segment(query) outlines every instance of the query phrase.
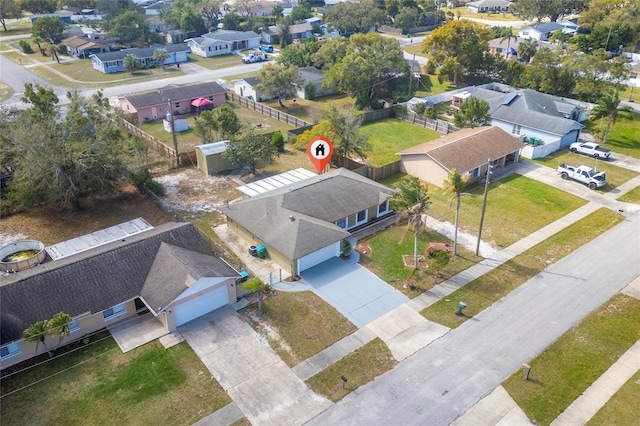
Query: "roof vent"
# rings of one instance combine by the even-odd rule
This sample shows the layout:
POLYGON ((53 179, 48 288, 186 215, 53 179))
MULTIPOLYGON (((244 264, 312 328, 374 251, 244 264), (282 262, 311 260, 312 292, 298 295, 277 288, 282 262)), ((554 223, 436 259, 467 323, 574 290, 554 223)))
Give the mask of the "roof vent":
POLYGON ((295 217, 292 215, 290 215, 289 218, 290 221, 295 221, 295 217))

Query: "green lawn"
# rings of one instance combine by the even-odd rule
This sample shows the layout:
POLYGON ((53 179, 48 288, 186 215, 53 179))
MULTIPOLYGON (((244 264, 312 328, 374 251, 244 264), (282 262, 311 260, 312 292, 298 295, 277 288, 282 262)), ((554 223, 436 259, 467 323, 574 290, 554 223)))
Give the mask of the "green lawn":
MULTIPOLYGON (((640 334, 640 300, 619 293, 588 316, 574 328, 567 332, 538 356, 529 362, 531 369, 528 381, 523 380, 522 372, 518 371, 502 384, 519 406, 535 424, 548 425, 578 397, 628 349, 637 341, 640 334)), ((630 405, 626 407, 619 407, 617 413, 627 415, 638 411, 637 381, 635 386, 631 385, 626 391, 636 390, 635 395, 627 396, 630 405)), ((617 425, 626 417, 611 417, 603 412, 601 419, 604 423, 596 422, 592 424, 617 425)), ((631 416, 626 419, 632 419, 630 424, 637 424, 638 416, 631 416)))
POLYGON ((306 381, 310 388, 317 393, 323 395, 332 401, 337 402, 358 388, 370 382, 380 375, 394 367, 397 363, 385 343, 380 338, 376 338, 370 342, 339 360, 327 368, 306 381), (347 377, 347 382, 343 383, 341 376, 347 377))
POLYGON ((587 426, 603 426, 607 425, 626 426, 636 426, 640 417, 640 405, 637 400, 640 393, 640 370, 635 375, 630 378, 594 416, 587 424, 587 426))
POLYGON ((446 92, 454 90, 458 87, 451 82, 445 81, 442 83, 439 82, 436 76, 432 75, 423 74, 416 88, 414 96, 419 97, 425 97, 446 92))
POLYGON ((638 186, 617 199, 620 201, 627 202, 638 204, 640 204, 640 186, 638 186))
POLYGON ((415 42, 415 41, 409 45, 405 45, 403 48, 404 51, 410 54, 415 54, 416 56, 427 57, 427 56, 422 50, 423 43, 421 42, 415 42))
POLYGON ((471 11, 466 5, 462 7, 454 8, 441 8, 445 13, 449 11, 453 12, 456 17, 459 15, 463 17, 478 19, 483 19, 497 21, 518 21, 522 19, 510 13, 476 13, 471 11))
MULTIPOLYGON (((640 114, 636 113, 630 118, 618 117, 616 123, 611 126, 607 141, 606 147, 617 153, 640 159, 640 139, 638 135, 640 127, 640 114)), ((606 127, 606 120, 592 122, 585 122, 586 130, 594 134, 602 136, 606 127)))
MULTIPOLYGON (((285 107, 281 107, 276 100, 262 102, 264 104, 309 122, 315 123, 319 120, 323 112, 329 110, 330 106, 334 105, 339 109, 348 109, 352 108, 354 104, 354 99, 344 94, 335 94, 314 98, 313 100, 297 99, 289 99, 284 101, 285 107)), ((363 111, 354 110, 357 115, 363 111)))
POLYGON ((533 161, 551 168, 556 169, 559 164, 566 163, 576 165, 585 165, 593 168, 598 171, 602 171, 606 172, 607 184, 603 187, 596 190, 600 192, 607 192, 637 176, 639 174, 634 171, 613 165, 606 161, 594 159, 594 158, 566 150, 562 150, 543 158, 539 158, 533 161))
POLYGON ((211 375, 186 342, 166 350, 157 341, 123 354, 113 339, 105 333, 106 339, 83 347, 79 350, 2 380, 2 395, 32 383, 32 385, 2 398, 0 423, 4 425, 26 425, 55 424, 61 425, 112 424, 115 418, 122 424, 138 425, 149 424, 190 424, 230 403, 231 399, 211 375))
POLYGON ((141 81, 143 79, 153 80, 163 78, 169 78, 184 75, 184 73, 177 68, 172 66, 167 67, 163 70, 161 66, 156 68, 145 70, 139 70, 134 73, 126 72, 121 72, 110 74, 103 73, 93 68, 91 60, 87 59, 79 59, 59 64, 55 63, 51 65, 51 68, 64 74, 75 80, 88 83, 103 83, 118 82, 118 84, 127 84, 141 81))
POLYGON ((220 69, 240 65, 242 64, 242 56, 233 54, 228 54, 230 55, 225 55, 208 58, 204 58, 196 55, 191 55, 189 59, 189 63, 194 63, 200 66, 210 69, 220 69))
MULTIPOLYGON (((382 279, 411 298, 415 297, 430 289, 435 285, 451 277, 473 265, 483 259, 462 247, 458 247, 458 256, 452 257, 447 265, 439 271, 421 267, 416 273, 413 267, 405 266, 402 255, 408 255, 413 259, 414 243, 414 235, 412 231, 407 231, 407 227, 405 225, 392 227, 360 243, 358 247, 361 253, 359 263, 368 268, 382 279), (408 279, 416 288, 405 288, 404 285, 408 279)), ((445 243, 452 247, 452 241, 438 233, 428 228, 420 233, 419 240, 419 254, 424 256, 428 243, 436 242, 445 243)))
POLYGON ((400 157, 396 153, 428 141, 435 140, 443 135, 433 130, 414 125, 408 122, 397 119, 387 119, 364 124, 360 127, 359 132, 369 135, 369 141, 372 146, 372 150, 368 155, 366 162, 369 166, 380 167, 387 164, 399 161, 400 157))
POLYGON ((288 366, 292 367, 316 354, 357 330, 355 326, 340 314, 337 310, 310 291, 302 292, 278 292, 277 296, 268 298, 262 302, 264 313, 261 317, 257 312, 256 303, 242 312, 258 332, 265 336, 272 348, 288 366))
POLYGON ((452 328, 459 326, 468 319, 481 312, 552 264, 556 262, 623 220, 623 216, 606 208, 602 208, 597 211, 564 229, 544 241, 478 278, 420 312, 425 318, 452 328), (462 301, 468 304, 463 317, 455 315, 457 301, 462 301))
MULTIPOLYGON (((506 247, 559 218, 585 204, 585 200, 550 186, 516 174, 513 174, 491 183, 487 198, 487 204, 482 233, 482 239, 498 246, 506 247)), ((477 236, 483 200, 484 186, 477 185, 469 190, 470 195, 462 197, 459 220, 460 228, 477 236)), ((430 186, 429 193, 432 203, 429 208, 430 214, 439 219, 453 223, 455 219, 455 204, 451 202, 451 196, 441 188, 430 186)))

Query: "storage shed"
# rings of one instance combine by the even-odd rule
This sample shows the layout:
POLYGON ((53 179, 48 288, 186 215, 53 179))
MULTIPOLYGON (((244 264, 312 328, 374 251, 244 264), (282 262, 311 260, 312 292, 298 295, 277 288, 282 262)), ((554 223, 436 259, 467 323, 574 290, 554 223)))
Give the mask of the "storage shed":
POLYGON ((209 175, 235 168, 235 166, 226 160, 222 155, 226 148, 228 140, 213 143, 200 145, 196 146, 197 167, 209 175))

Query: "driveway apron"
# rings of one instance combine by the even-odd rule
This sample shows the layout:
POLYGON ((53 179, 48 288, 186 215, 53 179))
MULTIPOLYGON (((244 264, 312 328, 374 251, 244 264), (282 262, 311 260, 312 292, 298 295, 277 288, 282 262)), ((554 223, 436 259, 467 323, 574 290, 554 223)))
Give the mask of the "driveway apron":
POLYGON ((272 350, 268 345, 246 322, 241 319, 231 306, 225 306, 178 329, 190 346, 252 424, 267 425, 290 425, 304 423, 329 407, 331 402, 311 391, 272 350))
POLYGON ((322 298, 333 306, 359 328, 364 327, 369 323, 386 314, 409 300, 406 296, 357 263, 357 253, 347 260, 343 260, 337 257, 331 259, 304 271, 303 280, 322 298))

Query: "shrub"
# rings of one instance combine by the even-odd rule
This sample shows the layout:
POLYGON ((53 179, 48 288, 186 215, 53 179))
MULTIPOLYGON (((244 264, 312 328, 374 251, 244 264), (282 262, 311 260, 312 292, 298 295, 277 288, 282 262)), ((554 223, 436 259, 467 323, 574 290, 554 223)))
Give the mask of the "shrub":
POLYGON ((426 103, 422 102, 424 103, 419 103, 413 106, 413 110, 416 114, 420 115, 424 113, 426 108, 426 103))
POLYGON ((272 135, 271 140, 272 145, 276 148, 278 152, 282 152, 284 151, 285 139, 282 133, 278 131, 279 132, 276 132, 272 135))
POLYGON ((162 185, 158 182, 154 181, 150 172, 150 171, 145 169, 135 173, 132 173, 131 178, 134 184, 145 187, 153 193, 158 196, 164 195, 164 189, 162 185))
POLYGON ((20 40, 18 43, 19 48, 26 54, 30 54, 33 53, 33 49, 30 43, 25 40, 20 40))
POLYGON ((314 98, 316 93, 316 88, 314 84, 310 82, 305 86, 305 89, 306 99, 310 99, 309 100, 314 98))

